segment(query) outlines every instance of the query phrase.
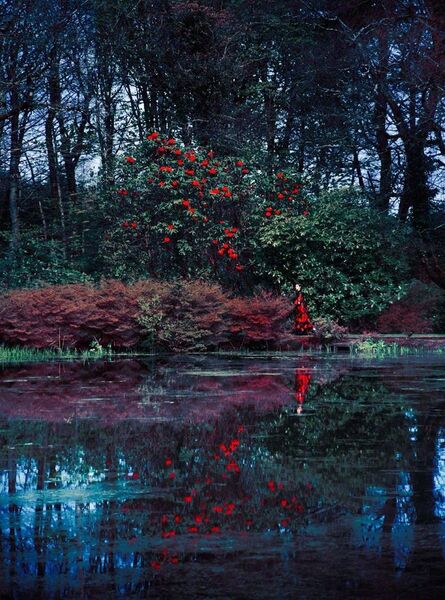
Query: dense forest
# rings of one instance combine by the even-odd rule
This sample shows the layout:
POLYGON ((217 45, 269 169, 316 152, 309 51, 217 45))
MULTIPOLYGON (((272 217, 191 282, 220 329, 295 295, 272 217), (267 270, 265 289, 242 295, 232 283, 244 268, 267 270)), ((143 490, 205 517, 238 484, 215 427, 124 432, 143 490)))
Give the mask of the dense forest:
MULTIPOLYGON (((421 295, 441 300, 445 286, 445 216, 443 167, 445 163, 445 6, 441 0, 201 0, 0 0, 0 285, 2 289, 117 279, 130 283, 140 279, 205 278, 241 295, 264 289, 289 292, 296 279, 303 284, 312 311, 346 322, 377 314, 417 286, 421 295)), ((435 308, 436 327, 440 327, 440 310, 435 308)))

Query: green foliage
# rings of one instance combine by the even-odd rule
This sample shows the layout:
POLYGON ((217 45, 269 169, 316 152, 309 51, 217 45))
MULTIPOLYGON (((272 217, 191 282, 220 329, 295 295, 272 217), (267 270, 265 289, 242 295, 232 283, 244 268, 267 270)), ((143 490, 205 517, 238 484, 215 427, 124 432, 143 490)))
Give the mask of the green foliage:
POLYGON ((315 336, 321 341, 327 342, 334 340, 339 340, 343 338, 347 335, 348 331, 346 327, 339 325, 335 320, 328 318, 318 317, 312 321, 314 326, 315 336))
POLYGON ((142 296, 139 301, 140 313, 136 321, 142 326, 145 337, 143 345, 152 349, 180 352, 187 351, 198 352, 216 348, 227 340, 229 333, 227 323, 228 302, 219 286, 201 281, 188 281, 180 280, 174 283, 164 283, 158 287, 158 293, 142 296))
POLYGON ((257 272, 264 278, 290 291, 294 282, 299 282, 303 287, 312 315, 331 318, 343 323, 378 314, 389 303, 403 294, 408 273, 408 265, 404 255, 408 232, 392 218, 382 215, 370 207, 362 196, 350 189, 325 193, 317 199, 312 199, 305 214, 294 216, 280 216, 261 228, 258 235, 258 251, 255 258, 257 272))
MULTIPOLYGON (((0 288, 37 287, 47 284, 65 284, 91 281, 90 277, 83 272, 65 256, 62 243, 53 239, 43 240, 37 231, 31 229, 22 234, 20 251, 13 262, 7 251, 0 256, 0 288)), ((3 240, 7 243, 8 239, 3 240)))

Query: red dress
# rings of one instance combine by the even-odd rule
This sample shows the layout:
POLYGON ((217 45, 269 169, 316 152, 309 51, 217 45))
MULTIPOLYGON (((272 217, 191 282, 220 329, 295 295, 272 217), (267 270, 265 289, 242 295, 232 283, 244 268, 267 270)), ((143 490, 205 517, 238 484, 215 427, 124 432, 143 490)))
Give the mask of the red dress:
POLYGON ((312 333, 313 329, 313 326, 311 321, 306 307, 304 301, 303 294, 299 291, 294 302, 295 308, 295 320, 294 329, 295 333, 304 334, 312 333))

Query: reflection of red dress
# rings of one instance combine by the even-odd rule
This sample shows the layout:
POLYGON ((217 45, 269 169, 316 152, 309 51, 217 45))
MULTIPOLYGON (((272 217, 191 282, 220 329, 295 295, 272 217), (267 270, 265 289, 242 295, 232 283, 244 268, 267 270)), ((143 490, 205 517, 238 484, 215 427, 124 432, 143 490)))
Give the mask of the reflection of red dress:
POLYGON ((310 384, 311 379, 311 375, 309 371, 305 369, 302 370, 296 369, 295 374, 295 397, 297 404, 297 414, 301 415, 303 410, 303 404, 305 400, 310 384))
POLYGON ((295 316, 295 320, 294 331, 301 334, 310 333, 313 331, 313 326, 309 317, 309 315, 304 302, 303 294, 299 292, 294 302, 296 312, 295 316))

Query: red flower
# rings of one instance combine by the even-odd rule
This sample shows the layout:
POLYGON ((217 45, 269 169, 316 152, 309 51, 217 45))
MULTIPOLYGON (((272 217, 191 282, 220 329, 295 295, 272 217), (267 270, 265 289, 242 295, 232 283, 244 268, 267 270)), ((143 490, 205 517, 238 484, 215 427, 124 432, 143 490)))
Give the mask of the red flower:
POLYGON ((174 479, 176 475, 175 472, 171 472, 169 475, 169 477, 170 479, 174 479))
POLYGON ((179 524, 180 522, 181 524, 182 519, 183 518, 179 515, 176 515, 174 518, 175 523, 179 524))
POLYGON ((159 133, 156 131, 155 131, 145 137, 147 138, 145 139, 150 140, 154 140, 158 138, 159 137, 159 133))
POLYGON ((136 159, 134 157, 130 156, 126 156, 125 159, 126 162, 130 164, 132 164, 136 162, 136 159))
POLYGON ((235 267, 235 268, 237 271, 241 271, 245 268, 242 265, 238 264, 235 267))
POLYGON ((173 150, 173 154, 177 155, 181 155, 182 153, 182 151, 178 148, 173 150))
POLYGON ((208 217, 203 217, 203 222, 206 223, 209 221, 208 217))
POLYGON ((218 254, 220 255, 224 255, 225 251, 225 250, 226 249, 222 248, 218 250, 218 254))
POLYGON ((128 221, 123 221, 122 226, 124 228, 128 228, 129 226, 129 225, 128 221))
POLYGON ((187 169, 183 172, 186 172, 184 173, 191 176, 194 175, 195 171, 192 169, 187 169))
POLYGON ((172 460, 170 458, 166 458, 165 462, 165 466, 168 467, 172 465, 172 460))
POLYGON ((240 468, 238 464, 234 461, 233 460, 227 465, 226 469, 229 471, 232 471, 236 473, 238 473, 240 472, 240 468))
POLYGON ((117 194, 123 196, 127 196, 129 192, 127 191, 129 190, 123 189, 118 189, 117 192, 117 194))
POLYGON ((172 224, 168 224, 167 227, 167 229, 172 230, 174 229, 174 225, 172 224))
POLYGON ((191 182, 192 186, 197 187, 201 187, 201 183, 198 180, 194 180, 191 182))
POLYGON ((268 211, 266 211, 265 216, 266 217, 268 218, 272 216, 272 213, 268 211))
POLYGON ((242 160, 238 160, 236 163, 236 166, 241 167, 245 164, 244 163, 242 160))
POLYGON ((164 181, 160 181, 162 182, 159 182, 158 186, 160 187, 164 187, 165 186, 165 182, 164 181))
POLYGON ((203 159, 205 160, 201 161, 200 165, 204 167, 208 166, 209 162, 207 159, 203 159))
POLYGON ((308 210, 304 210, 306 211, 303 211, 303 216, 307 216, 309 215, 309 211, 308 210))
POLYGON ((208 170, 208 173, 211 175, 215 175, 219 172, 218 171, 216 168, 212 167, 212 168, 208 170))
POLYGON ((232 197, 232 193, 230 192, 225 192, 224 195, 224 197, 228 197, 226 198, 232 197))
POLYGON ((187 209, 190 214, 194 214, 195 212, 195 208, 190 207, 187 209))
POLYGON ((210 531, 212 532, 210 533, 219 533, 221 530, 222 529, 218 526, 212 526, 210 531))
POLYGON ((169 520, 167 515, 162 515, 161 518, 161 523, 162 525, 166 525, 168 523, 168 519, 169 520))
POLYGON ((194 518, 195 522, 198 524, 202 523, 203 519, 201 515, 196 515, 194 518))
POLYGON ((243 168, 242 171, 243 174, 245 174, 249 173, 249 170, 247 168, 243 168))
POLYGON ((158 561, 152 561, 151 560, 150 565, 153 569, 158 570, 160 569, 161 565, 158 561))
POLYGON ((213 239, 212 242, 213 245, 218 245, 219 242, 217 241, 219 240, 213 239))
POLYGON ((210 150, 207 154, 207 155, 209 158, 213 158, 215 154, 213 150, 210 150))
POLYGON ((189 495, 184 497, 184 502, 189 503, 193 502, 192 501, 192 496, 189 495))
POLYGON ((194 526, 189 526, 187 529, 188 532, 191 533, 198 533, 198 527, 194 526))
POLYGON ((160 171, 167 172, 172 172, 173 170, 173 168, 171 166, 163 165, 160 167, 160 171))
POLYGON ((278 193, 277 196, 277 198, 281 200, 282 199, 284 199, 284 194, 280 193, 278 193))
POLYGON ((173 138, 170 138, 167 143, 170 145, 174 145, 176 142, 177 141, 173 138))
POLYGON ((171 187, 176 188, 179 186, 179 182, 176 180, 175 180, 171 182, 171 187))
POLYGON ((130 225, 130 226, 132 229, 136 229, 137 228, 137 224, 136 222, 132 222, 130 225))
POLYGON ((180 166, 183 166, 184 164, 184 160, 180 159, 181 160, 177 160, 177 164, 180 166))
POLYGON ((182 201, 182 205, 185 207, 190 207, 190 201, 186 199, 183 199, 182 201))
POLYGON ((270 480, 267 485, 270 491, 275 492, 276 490, 276 483, 272 480, 270 480))
POLYGON ((276 177, 279 179, 284 179, 284 173, 280 172, 276 174, 276 177))
POLYGON ((277 209, 279 210, 275 210, 275 215, 279 215, 277 216, 281 215, 281 210, 277 209))
POLYGON ((216 195, 220 193, 219 189, 217 188, 213 188, 215 189, 211 189, 209 193, 212 195, 216 195))
POLYGON ((179 558, 175 555, 170 558, 170 563, 173 564, 178 564, 179 562, 179 558))
POLYGON ((217 513, 222 513, 223 511, 223 507, 221 506, 214 506, 212 510, 217 513))

